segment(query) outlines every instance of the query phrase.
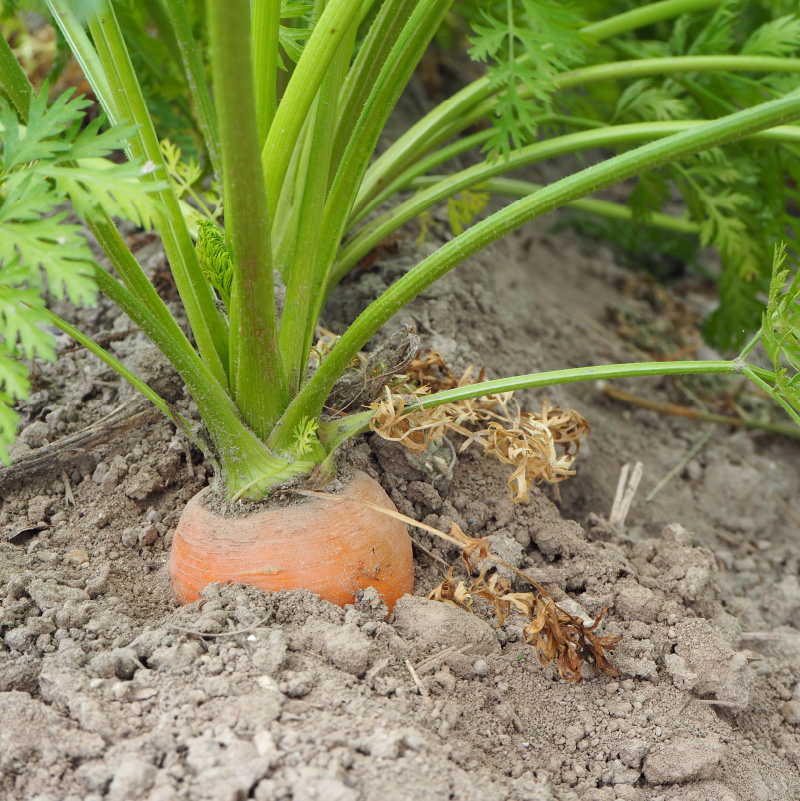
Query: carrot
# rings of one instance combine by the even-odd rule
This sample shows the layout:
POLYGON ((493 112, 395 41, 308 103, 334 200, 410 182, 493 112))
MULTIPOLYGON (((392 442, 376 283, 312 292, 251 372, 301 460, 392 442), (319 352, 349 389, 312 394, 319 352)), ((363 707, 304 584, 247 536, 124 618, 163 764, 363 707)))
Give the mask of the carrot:
POLYGON ((342 493, 355 501, 335 503, 313 498, 289 507, 268 509, 240 518, 224 517, 203 504, 211 490, 206 488, 188 502, 174 535, 169 567, 171 580, 181 605, 195 601, 204 587, 213 582, 240 582, 271 591, 286 589, 307 589, 340 606, 354 602, 357 589, 375 587, 390 609, 401 596, 413 592, 413 568, 411 542, 404 524, 358 502, 362 500, 394 510, 394 505, 378 483, 364 473, 356 472, 342 493))

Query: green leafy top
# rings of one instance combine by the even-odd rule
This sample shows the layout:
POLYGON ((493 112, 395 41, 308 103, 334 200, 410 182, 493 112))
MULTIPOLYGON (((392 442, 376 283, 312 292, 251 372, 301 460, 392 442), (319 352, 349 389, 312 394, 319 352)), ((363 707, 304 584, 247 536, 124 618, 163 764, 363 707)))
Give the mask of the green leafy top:
POLYGON ((0 100, 0 337, 0 459, 8 461, 7 447, 13 440, 16 416, 8 404, 28 396, 28 371, 19 358, 55 358, 53 335, 43 328, 49 322, 42 297, 45 290, 57 298, 68 297, 74 304, 93 305, 95 301, 94 259, 80 225, 68 221, 65 203, 70 202, 82 217, 91 220, 100 214, 124 217, 149 228, 155 211, 148 192, 160 185, 153 181, 140 182, 140 177, 153 169, 140 163, 115 164, 104 157, 122 148, 133 128, 121 125, 102 132, 99 118, 82 130, 80 126, 88 101, 63 95, 48 108, 46 104, 47 87, 32 97, 28 126, 21 126, 11 106, 0 100))
MULTIPOLYGON (((299 21, 297 25, 289 26, 281 24, 279 28, 279 41, 281 49, 292 62, 296 63, 299 59, 306 41, 312 33, 314 18, 314 3, 310 0, 282 0, 280 16, 282 20, 290 19, 299 21)), ((279 52, 278 65, 283 70, 287 70, 287 67, 279 52)))
MULTIPOLYGON (((606 82, 554 92, 559 73, 577 66, 649 58, 719 55, 792 58, 800 52, 800 14, 792 3, 757 4, 743 0, 726 0, 713 10, 689 13, 667 23, 597 43, 579 33, 581 21, 630 10, 637 5, 624 0, 556 2, 548 0, 500 0, 489 3, 464 2, 461 13, 473 24, 472 55, 488 64, 488 74, 498 97, 495 131, 487 146, 503 154, 535 135, 535 117, 551 112, 615 124, 675 120, 715 119, 796 89, 797 75, 784 73, 712 70, 606 82)), ((646 220, 673 198, 672 186, 680 190, 691 217, 700 225, 701 245, 717 247, 724 268, 719 280, 720 307, 706 321, 705 337, 719 349, 739 349, 747 332, 758 327, 762 307, 760 297, 767 291, 773 242, 800 233, 800 220, 788 211, 800 198, 800 147, 749 142, 710 151, 639 178, 629 200, 636 218, 646 220)))
POLYGON ((784 265, 786 260, 786 247, 776 246, 767 308, 764 312, 761 333, 763 346, 773 366, 774 372, 774 385, 770 393, 800 426, 800 273, 795 273, 793 281, 789 282, 790 272, 784 265))
POLYGON ((535 135, 537 106, 548 103, 555 88, 554 79, 558 73, 582 64, 585 59, 585 43, 578 31, 582 21, 571 4, 552 0, 502 0, 502 2, 479 3, 476 8, 465 8, 464 13, 471 16, 474 35, 471 39, 470 56, 475 60, 487 63, 492 88, 499 93, 494 119, 495 133, 487 144, 486 149, 506 155, 514 148, 521 146, 535 135), (520 87, 525 87, 536 102, 524 101, 520 94, 520 87))

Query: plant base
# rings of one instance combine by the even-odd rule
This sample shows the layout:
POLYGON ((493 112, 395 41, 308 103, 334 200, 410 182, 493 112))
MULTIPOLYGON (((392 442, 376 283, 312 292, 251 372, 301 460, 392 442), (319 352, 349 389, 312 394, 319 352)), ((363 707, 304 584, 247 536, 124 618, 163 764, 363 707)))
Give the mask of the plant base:
POLYGON ((212 582, 240 582, 271 591, 294 589, 306 589, 340 606, 354 602, 357 589, 375 587, 390 609, 401 596, 413 592, 413 565, 411 541, 403 523, 359 503, 358 498, 395 511, 394 505, 379 484, 363 472, 356 472, 341 494, 356 499, 351 502, 337 502, 313 498, 289 507, 268 509, 242 518, 225 517, 204 506, 204 499, 211 490, 206 488, 188 502, 174 536, 170 560, 170 578, 181 605, 198 600, 200 591, 212 582))

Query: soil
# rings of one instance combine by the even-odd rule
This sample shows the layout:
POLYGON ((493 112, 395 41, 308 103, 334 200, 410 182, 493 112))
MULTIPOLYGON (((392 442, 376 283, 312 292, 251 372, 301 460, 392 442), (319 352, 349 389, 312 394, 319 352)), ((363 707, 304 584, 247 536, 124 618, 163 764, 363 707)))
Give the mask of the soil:
MULTIPOLYGON (((472 535, 490 536, 494 552, 545 584, 555 597, 590 616, 610 608, 600 633, 624 635, 612 658, 620 676, 595 676, 587 666, 582 684, 567 684, 523 642, 521 622, 512 616, 501 629, 483 606, 474 614, 420 598, 443 579, 440 559, 459 568, 459 553, 417 530, 414 535, 437 559, 417 553, 417 596, 400 600, 391 619, 374 591, 366 591, 355 606, 341 610, 302 591, 272 594, 239 585, 209 587, 202 602, 177 609, 165 569, 171 538, 184 503, 211 480, 211 467, 171 423, 149 408, 92 356, 61 338, 58 364, 35 366, 36 391, 25 406, 14 466, 0 473, 0 798, 45 801, 171 801, 179 799, 286 801, 468 801, 753 801, 800 798, 800 594, 798 537, 800 533, 800 446, 789 438, 717 427, 694 457, 648 501, 646 497, 684 458, 708 426, 618 403, 593 384, 553 387, 548 401, 578 408, 595 429, 577 461, 577 475, 555 489, 536 488, 528 505, 511 504, 505 467, 467 450, 448 471, 449 448, 422 460, 377 437, 363 437, 347 449, 343 460, 378 477, 402 512, 445 531, 452 520, 472 535), (624 526, 607 523, 622 464, 643 462, 643 478, 624 526)), ((566 230, 554 235, 549 221, 531 227, 465 264, 395 318, 374 344, 403 325, 414 324, 425 345, 440 351, 455 371, 486 365, 487 377, 638 358, 636 349, 610 329, 609 307, 632 306, 644 321, 665 315, 629 289, 632 277, 612 251, 566 230)), ((121 314, 103 301, 95 310, 61 311, 101 338, 113 334, 108 347, 188 415, 193 409, 171 371, 121 314)), ((323 322, 334 331, 419 257, 410 239, 334 296, 323 322)), ((687 402, 671 381, 621 382, 619 387, 654 399, 687 402)), ((688 279, 670 297, 687 306, 687 320, 708 302, 700 285, 688 279)), ((151 272, 164 275, 164 258, 156 242, 139 236, 137 255, 151 272)), ((541 405, 546 393, 522 393, 526 404, 541 405)))

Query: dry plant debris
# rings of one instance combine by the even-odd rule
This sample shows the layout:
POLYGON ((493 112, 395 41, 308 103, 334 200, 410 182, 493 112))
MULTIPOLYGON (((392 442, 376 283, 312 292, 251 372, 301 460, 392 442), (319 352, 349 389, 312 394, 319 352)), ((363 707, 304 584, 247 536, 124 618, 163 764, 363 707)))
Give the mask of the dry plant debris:
POLYGON ((490 603, 497 619, 497 626, 501 627, 514 609, 530 621, 523 628, 523 634, 526 642, 533 645, 541 663, 545 665, 556 663, 560 674, 566 681, 577 683, 582 680, 581 662, 591 664, 600 672, 613 676, 619 675, 604 653, 612 649, 621 641, 621 636, 599 636, 595 633, 606 613, 606 608, 598 615, 590 626, 586 626, 582 619, 559 607, 544 588, 521 571, 491 554, 489 540, 485 538, 470 538, 453 522, 448 540, 458 542, 462 547, 462 558, 470 576, 478 575, 469 583, 454 580, 452 567, 443 582, 429 593, 428 599, 448 603, 472 613, 473 595, 477 595, 490 603), (486 576, 491 563, 502 565, 510 569, 534 588, 532 592, 512 592, 510 583, 495 573, 486 576), (479 566, 473 563, 473 554, 477 555, 479 566))
MULTIPOLYGON (((399 442, 414 453, 420 453, 452 431, 465 437, 461 451, 474 442, 483 448, 485 456, 492 455, 515 468, 508 481, 514 503, 527 501, 532 484, 544 481, 555 484, 574 474, 572 464, 579 450, 581 438, 590 432, 590 425, 578 412, 549 406, 545 400, 541 412, 523 411, 510 392, 424 408, 419 400, 430 392, 475 384, 474 368, 470 368, 457 380, 436 351, 426 351, 411 362, 401 384, 385 388, 384 398, 371 404, 374 414, 370 422, 371 429, 384 438, 399 442)), ((476 381, 483 378, 482 370, 476 381)))
POLYGON ((616 677, 620 674, 609 661, 605 652, 612 650, 622 639, 621 635, 599 636, 595 633, 607 611, 603 610, 588 627, 581 619, 558 606, 545 588, 522 571, 491 553, 491 543, 488 538, 472 538, 452 522, 449 535, 391 509, 361 499, 293 487, 295 494, 338 502, 354 501, 427 532, 461 548, 462 559, 472 582, 455 581, 451 567, 443 582, 429 593, 428 599, 454 605, 472 614, 473 594, 485 599, 492 604, 499 628, 514 609, 530 621, 523 629, 525 641, 534 645, 540 662, 545 665, 556 664, 562 678, 571 683, 582 682, 581 662, 591 664, 597 671, 616 677), (534 589, 530 592, 512 592, 510 583, 495 573, 487 574, 492 564, 506 567, 534 589))

